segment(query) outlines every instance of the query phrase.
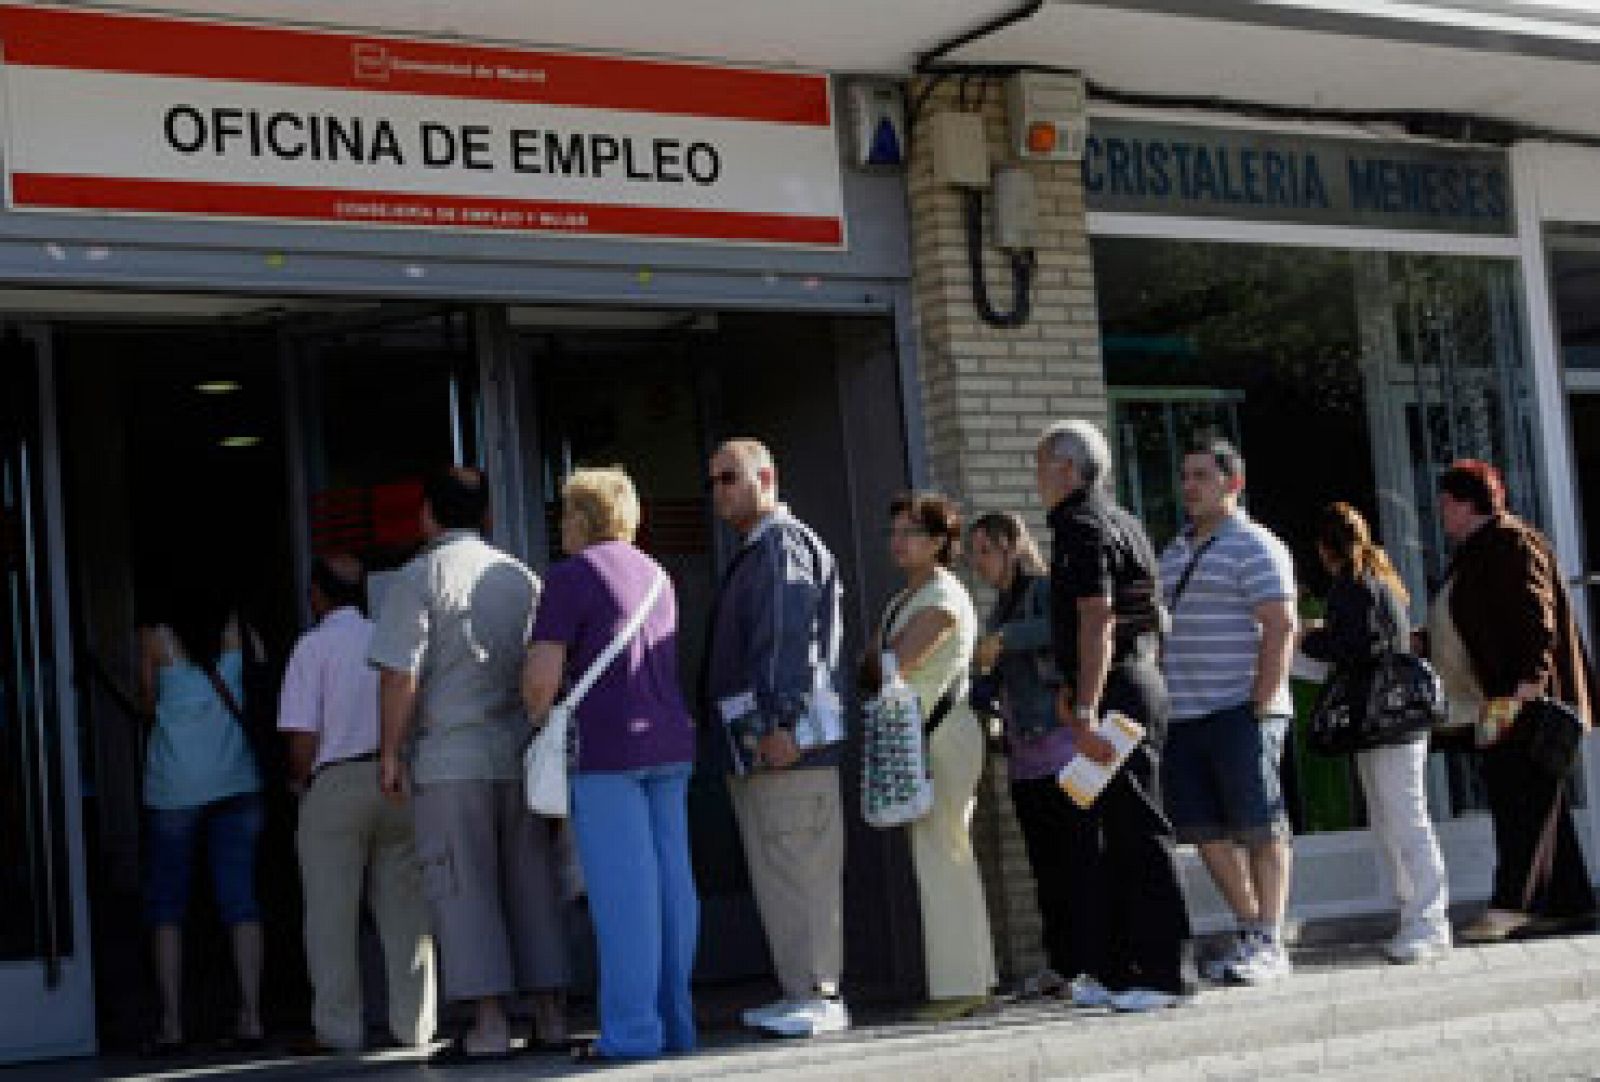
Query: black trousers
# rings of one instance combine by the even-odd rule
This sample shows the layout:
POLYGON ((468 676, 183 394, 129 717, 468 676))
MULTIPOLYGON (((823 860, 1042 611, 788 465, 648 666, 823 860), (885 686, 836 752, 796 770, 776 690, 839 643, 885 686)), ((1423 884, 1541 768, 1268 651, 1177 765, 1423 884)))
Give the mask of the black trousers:
POLYGON ((1496 908, 1560 918, 1588 916, 1595 911, 1596 901, 1574 826, 1566 787, 1532 761, 1515 736, 1482 752, 1482 771, 1494 830, 1496 859, 1491 905, 1496 908), (1557 815, 1554 859, 1549 878, 1535 884, 1530 904, 1525 900, 1535 854, 1559 791, 1562 805, 1557 815))
POLYGON ((1183 994, 1194 986, 1191 930, 1174 857, 1172 828, 1163 811, 1157 784, 1160 748, 1166 721, 1166 700, 1158 672, 1143 667, 1114 669, 1102 701, 1107 708, 1119 709, 1147 726, 1147 737, 1089 810, 1079 809, 1050 778, 1012 783, 1012 796, 1038 888, 1046 951, 1052 968, 1067 978, 1088 973, 1114 992, 1135 986, 1183 994))

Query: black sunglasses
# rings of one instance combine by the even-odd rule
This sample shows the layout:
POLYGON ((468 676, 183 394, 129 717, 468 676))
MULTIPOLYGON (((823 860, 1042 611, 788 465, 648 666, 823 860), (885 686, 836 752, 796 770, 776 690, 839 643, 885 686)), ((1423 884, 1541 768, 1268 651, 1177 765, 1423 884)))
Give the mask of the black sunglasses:
POLYGON ((736 469, 726 469, 712 475, 707 479, 706 486, 709 490, 720 486, 730 486, 740 480, 741 474, 736 469))

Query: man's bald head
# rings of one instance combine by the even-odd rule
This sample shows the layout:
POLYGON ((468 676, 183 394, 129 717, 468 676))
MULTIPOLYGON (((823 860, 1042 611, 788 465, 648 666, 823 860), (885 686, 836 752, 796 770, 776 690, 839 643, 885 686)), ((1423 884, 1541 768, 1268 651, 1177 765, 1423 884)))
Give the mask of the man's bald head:
POLYGON ((743 437, 724 441, 711 458, 709 479, 714 509, 719 518, 728 523, 742 534, 747 533, 778 505, 777 474, 771 453, 763 443, 752 438, 743 437))
POLYGON ((776 473, 774 459, 768 447, 759 440, 748 437, 738 437, 725 440, 718 449, 717 454, 731 456, 751 470, 768 469, 776 473))

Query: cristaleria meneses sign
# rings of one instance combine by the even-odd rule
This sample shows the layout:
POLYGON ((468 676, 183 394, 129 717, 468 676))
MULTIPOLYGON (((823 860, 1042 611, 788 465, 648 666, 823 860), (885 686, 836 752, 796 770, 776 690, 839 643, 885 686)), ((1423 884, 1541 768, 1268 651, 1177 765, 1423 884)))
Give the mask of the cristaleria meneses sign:
POLYGON ((1266 130, 1185 125, 1096 117, 1091 123, 1082 165, 1087 205, 1092 210, 1507 236, 1515 232, 1509 158, 1501 151, 1417 142, 1388 142, 1266 130))
POLYGON ((789 245, 835 249, 846 244, 843 201, 829 80, 821 75, 616 56, 509 49, 480 44, 370 37, 316 30, 0 3, 6 108, 5 159, 9 207, 18 210, 122 212, 350 224, 789 245))

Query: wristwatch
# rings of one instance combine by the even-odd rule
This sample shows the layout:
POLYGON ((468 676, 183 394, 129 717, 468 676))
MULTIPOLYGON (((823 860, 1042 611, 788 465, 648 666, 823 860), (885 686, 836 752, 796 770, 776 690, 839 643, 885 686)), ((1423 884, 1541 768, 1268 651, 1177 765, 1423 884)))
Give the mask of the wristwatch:
POLYGON ((1094 708, 1086 705, 1081 705, 1074 708, 1074 716, 1078 721, 1091 724, 1097 721, 1097 715, 1094 708))

